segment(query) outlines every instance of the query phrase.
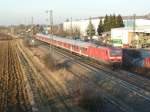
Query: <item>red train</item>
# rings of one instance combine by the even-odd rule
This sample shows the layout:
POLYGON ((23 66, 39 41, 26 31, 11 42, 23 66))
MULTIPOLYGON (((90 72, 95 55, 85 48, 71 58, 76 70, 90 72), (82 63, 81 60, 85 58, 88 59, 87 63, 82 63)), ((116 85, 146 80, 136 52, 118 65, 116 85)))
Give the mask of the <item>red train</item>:
POLYGON ((79 41, 80 40, 73 40, 60 37, 53 36, 53 39, 51 39, 51 36, 41 34, 37 34, 35 37, 36 39, 53 45, 61 48, 66 49, 70 51, 78 54, 81 55, 97 60, 106 64, 119 63, 123 62, 122 61, 122 50, 118 48, 108 47, 97 46, 97 45, 91 43, 79 41))

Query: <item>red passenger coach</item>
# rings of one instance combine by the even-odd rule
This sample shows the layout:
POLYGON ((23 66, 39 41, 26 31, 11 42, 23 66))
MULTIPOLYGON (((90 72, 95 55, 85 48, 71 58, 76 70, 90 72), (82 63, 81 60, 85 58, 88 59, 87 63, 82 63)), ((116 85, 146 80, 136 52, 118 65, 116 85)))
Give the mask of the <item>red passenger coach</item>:
POLYGON ((89 50, 89 56, 96 59, 100 61, 104 61, 108 62, 109 60, 109 58, 107 48, 99 47, 90 47, 89 50))
POLYGON ((77 54, 85 56, 99 61, 103 62, 107 64, 114 63, 119 63, 117 62, 121 63, 122 61, 122 49, 117 48, 107 47, 98 46, 94 44, 86 42, 79 41, 77 40, 73 40, 60 37, 54 36, 53 35, 53 39, 50 38, 52 37, 47 35, 47 36, 40 34, 38 34, 34 37, 39 40, 53 45, 67 50, 71 52, 73 52, 77 54))

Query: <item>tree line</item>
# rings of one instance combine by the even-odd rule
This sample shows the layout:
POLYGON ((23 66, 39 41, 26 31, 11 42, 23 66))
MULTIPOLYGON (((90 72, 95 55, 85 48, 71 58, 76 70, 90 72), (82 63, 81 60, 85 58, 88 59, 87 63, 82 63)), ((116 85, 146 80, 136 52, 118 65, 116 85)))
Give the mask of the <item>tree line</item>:
MULTIPOLYGON (((111 30, 111 28, 113 28, 124 27, 123 20, 121 16, 122 15, 117 15, 117 17, 114 13, 113 15, 109 14, 111 15, 107 15, 103 18, 100 18, 99 24, 97 29, 95 29, 93 23, 92 25, 92 20, 90 17, 89 22, 89 23, 86 31, 87 35, 92 38, 96 33, 96 32, 100 35, 102 35, 103 32, 107 32, 111 30)), ((71 36, 78 37, 81 35, 80 28, 78 27, 71 28, 66 31, 64 31, 62 25, 61 27, 55 26, 53 26, 53 33, 54 35, 65 36, 69 36, 67 35, 71 36)), ((35 35, 38 32, 43 32, 44 30, 44 26, 37 25, 35 27, 34 25, 33 31, 35 35)), ((19 26, 21 27, 25 27, 26 28, 22 28, 24 29, 28 28, 24 26, 19 26)), ((50 31, 49 32, 50 34, 50 31)))
MULTIPOLYGON (((110 16, 106 15, 104 19, 100 19, 100 20, 97 31, 100 36, 103 32, 108 32, 109 31, 113 28, 124 27, 122 16, 120 15, 116 16, 115 14, 113 15, 108 15, 110 16)), ((91 37, 95 35, 96 32, 93 25, 91 21, 91 19, 90 17, 89 24, 87 30, 87 35, 91 37)))

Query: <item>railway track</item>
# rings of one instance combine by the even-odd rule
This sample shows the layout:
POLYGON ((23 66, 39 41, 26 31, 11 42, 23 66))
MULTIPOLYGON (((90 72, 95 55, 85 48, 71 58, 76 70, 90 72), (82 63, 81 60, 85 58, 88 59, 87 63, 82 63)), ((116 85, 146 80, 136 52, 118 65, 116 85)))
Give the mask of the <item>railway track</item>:
POLYGON ((35 65, 32 62, 32 57, 26 54, 24 48, 20 47, 20 46, 17 39, 7 39, 9 40, 4 40, 0 41, 0 46, 1 44, 0 51, 0 102, 0 112, 77 112, 76 110, 72 109, 71 105, 67 104, 69 99, 70 101, 71 97, 67 96, 68 95, 57 90, 59 86, 60 90, 61 89, 61 85, 59 85, 57 81, 54 80, 45 74, 44 71, 37 69, 35 65), (56 87, 57 84, 57 89, 56 87))
MULTIPOLYGON (((121 102, 123 101, 126 105, 130 104, 131 107, 133 107, 140 112, 140 109, 143 112, 148 112, 150 108, 148 109, 149 106, 147 105, 150 105, 150 92, 146 90, 145 89, 138 86, 133 85, 132 83, 126 82, 126 81, 121 79, 121 77, 119 78, 114 75, 117 74, 112 72, 113 71, 107 70, 103 67, 99 68, 101 67, 96 68, 96 67, 90 64, 79 61, 76 61, 76 59, 70 57, 72 57, 70 54, 64 55, 64 51, 63 53, 59 51, 59 54, 62 55, 67 58, 71 58, 73 61, 69 62, 72 63, 77 63, 87 71, 92 74, 88 74, 90 75, 80 74, 82 73, 78 72, 80 70, 68 70, 70 71, 74 74, 78 75, 80 78, 85 79, 83 78, 84 76, 86 81, 86 79, 90 81, 91 79, 99 88, 101 85, 99 81, 102 80, 102 76, 104 80, 105 79, 106 79, 110 81, 114 81, 116 84, 111 83, 113 84, 111 85, 118 86, 118 88, 116 89, 122 88, 124 88, 120 90, 120 94, 119 97, 121 95, 122 97, 119 102, 117 97, 119 96, 114 96, 117 98, 112 100, 117 102, 117 104, 123 104, 122 106, 126 106, 122 103, 121 102), (133 103, 132 99, 128 100, 124 99, 124 96, 128 97, 127 95, 133 94, 131 93, 137 94, 132 98, 135 99, 136 99, 137 103, 140 103, 141 101, 140 107, 136 107, 136 102, 133 103), (102 75, 106 74, 105 75, 105 76, 102 75), (124 93, 122 92, 125 91, 124 93), (92 73, 91 72, 92 70, 92 73), (144 103, 145 102, 147 103, 144 103)), ((131 111, 133 111, 132 108, 131 111)), ((114 95, 116 94, 111 94, 114 95)), ((129 109, 128 106, 127 108, 129 109)), ((128 78, 130 78, 129 76, 128 78)))
POLYGON ((56 50, 58 50, 63 53, 60 55, 63 55, 64 53, 67 54, 68 57, 66 58, 73 57, 72 59, 78 60, 78 63, 84 65, 82 66, 86 66, 86 68, 90 68, 92 67, 87 66, 89 65, 93 67, 92 68, 94 68, 95 68, 104 72, 106 72, 112 76, 113 76, 120 79, 121 80, 128 82, 128 83, 136 86, 140 88, 149 92, 150 92, 150 80, 148 78, 134 74, 130 72, 120 69, 112 70, 111 69, 104 66, 99 63, 95 62, 92 61, 94 60, 90 60, 82 57, 78 55, 68 53, 67 51, 63 51, 63 52, 58 49, 56 50))
POLYGON ((0 49, 0 72, 1 70, 0 75, 0 112, 31 112, 31 108, 30 103, 25 85, 24 79, 22 71, 18 57, 16 49, 15 41, 9 39, 7 40, 0 41, 1 48, 0 49))
POLYGON ((74 61, 79 60, 76 62, 80 63, 85 66, 88 65, 92 66, 92 67, 108 73, 109 74, 110 74, 115 77, 121 79, 119 80, 123 80, 129 83, 141 88, 145 90, 150 91, 150 83, 149 79, 142 76, 140 76, 136 74, 134 74, 130 72, 120 69, 112 70, 109 68, 106 67, 108 66, 104 66, 99 63, 95 62, 92 61, 94 60, 90 60, 86 58, 82 57, 81 56, 70 53, 67 51, 63 51, 55 47, 55 49, 59 51, 60 53, 61 51, 61 55, 64 55, 65 57, 67 56, 68 56, 67 58, 71 59, 72 60, 76 60, 74 61), (66 54, 66 56, 65 56, 65 55, 64 54, 66 54))
MULTIPOLYGON (((125 111, 129 111, 129 110, 133 112, 135 111, 144 112, 149 112, 150 110, 149 105, 150 107, 150 94, 148 89, 146 89, 142 86, 139 85, 141 84, 145 85, 144 81, 148 82, 147 83, 146 85, 148 85, 149 84, 148 79, 141 78, 143 82, 138 83, 140 82, 133 82, 134 77, 137 81, 138 79, 139 81, 140 77, 133 74, 127 74, 127 72, 123 73, 125 71, 116 71, 114 72, 100 65, 98 65, 95 63, 91 63, 88 61, 82 61, 83 58, 80 57, 59 49, 55 47, 55 53, 56 53, 68 59, 73 60, 68 63, 73 64, 71 63, 77 64, 90 73, 92 70, 92 75, 88 74, 90 75, 80 74, 82 73, 78 72, 80 70, 73 70, 75 71, 70 70, 68 70, 82 80, 87 80, 91 81, 91 80, 96 84, 98 88, 102 89, 102 84, 104 83, 100 81, 106 79, 111 82, 112 81, 113 81, 111 84, 114 89, 115 90, 107 91, 104 92, 111 92, 113 93, 110 95, 114 96, 111 101, 111 103, 113 103, 116 105, 120 105, 118 106, 122 107, 124 108, 120 108, 125 111), (124 74, 128 77, 123 77, 124 74), (112 92, 116 91, 118 92, 114 93, 112 92), (122 74, 122 78, 121 76, 122 74), (137 79, 136 78, 137 76, 137 79), (115 103, 114 102, 115 100, 115 103)), ((110 96, 109 99, 111 99, 110 96)))
POLYGON ((50 103, 50 106, 49 103, 51 101, 47 101, 50 99, 53 100, 54 96, 60 96, 60 95, 55 88, 53 84, 49 81, 47 77, 46 78, 44 74, 41 74, 43 75, 37 77, 36 75, 33 75, 33 71, 31 71, 31 69, 29 65, 27 63, 25 59, 21 60, 24 61, 25 66, 27 67, 29 71, 28 74, 29 74, 28 79, 30 83, 32 91, 33 91, 33 95, 36 103, 37 104, 33 106, 39 111, 37 112, 48 112, 52 110, 56 112, 60 112, 59 111, 57 107, 55 107, 55 103, 59 102, 63 102, 63 103, 65 107, 66 108, 69 110, 65 112, 71 112, 70 110, 65 103, 61 98, 61 96, 59 100, 62 100, 60 101, 56 101, 58 102, 52 101, 54 103, 50 103), (42 84, 43 82, 44 84, 44 85, 42 84), (48 96, 46 97, 43 96, 48 96))
POLYGON ((21 61, 23 65, 24 70, 28 80, 30 88, 31 88, 31 92, 33 95, 34 102, 33 102, 32 106, 32 110, 36 112, 37 110, 37 112, 41 110, 42 112, 43 110, 40 105, 41 104, 44 102, 43 98, 42 98, 40 93, 39 90, 41 86, 41 85, 39 82, 37 86, 37 83, 36 78, 35 78, 33 74, 34 74, 34 72, 23 55, 21 53, 19 54, 20 56, 21 58, 22 56, 21 61))
POLYGON ((64 93, 60 93, 55 86, 56 84, 61 90, 61 85, 58 84, 51 76, 47 76, 47 74, 46 74, 37 67, 34 62, 31 58, 33 57, 27 53, 26 49, 22 48, 22 45, 18 45, 21 47, 18 49, 22 49, 22 51, 20 50, 21 51, 20 55, 23 55, 20 57, 25 57, 21 59, 24 66, 25 69, 26 67, 26 74, 28 74, 28 79, 31 86, 31 90, 33 91, 33 96, 35 100, 35 106, 34 106, 37 110, 39 112, 47 112, 51 111, 60 112, 77 112, 71 108, 66 101, 67 100, 72 99, 69 96, 64 93), (33 68, 36 68, 36 70, 33 70, 33 68), (26 55, 27 57, 24 56, 26 55), (30 60, 27 60, 28 59, 30 60), (36 72, 37 71, 39 72, 36 72))
MULTIPOLYGON (((143 89, 150 92, 150 83, 149 78, 135 74, 131 72, 121 69, 121 66, 119 69, 113 70, 108 66, 103 65, 95 61, 91 60, 87 59, 89 58, 83 58, 85 57, 74 54, 71 53, 66 50, 62 51, 64 52, 60 51, 60 52, 64 53, 71 57, 74 57, 72 58, 81 62, 94 67, 105 72, 105 71, 112 75, 113 76, 120 79, 121 80, 123 80, 127 82, 143 89)), ((47 46, 49 44, 36 40, 39 42, 47 46)), ((60 49, 55 49, 58 50, 60 49)), ((55 46, 54 48, 56 48, 55 46)))

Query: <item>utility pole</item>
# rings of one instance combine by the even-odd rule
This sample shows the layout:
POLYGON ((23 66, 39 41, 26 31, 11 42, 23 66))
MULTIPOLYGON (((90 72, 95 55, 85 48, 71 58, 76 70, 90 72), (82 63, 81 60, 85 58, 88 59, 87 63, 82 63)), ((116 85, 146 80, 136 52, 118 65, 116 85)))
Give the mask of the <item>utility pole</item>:
POLYGON ((70 29, 71 31, 70 32, 71 37, 73 33, 72 24, 72 18, 71 16, 70 25, 70 29))
MULTIPOLYGON (((51 37, 53 43, 53 12, 54 11, 50 10, 50 20, 51 32, 51 37)), ((52 47, 52 57, 54 52, 53 44, 52 47)))
POLYGON ((136 24, 135 20, 136 22, 135 18, 136 20, 136 16, 137 15, 133 14, 133 37, 132 37, 134 42, 131 44, 136 44, 136 45, 131 45, 133 46, 137 46, 137 43, 136 41, 137 41, 135 37, 136 35, 136 31, 135 33, 136 29, 136 24))
POLYGON ((133 27, 134 39, 135 37, 135 25, 136 25, 135 21, 136 15, 134 13, 133 18, 133 27))
POLYGON ((31 17, 31 34, 33 37, 34 33, 34 19, 35 18, 31 17))
POLYGON ((136 37, 136 19, 136 14, 133 15, 134 23, 133 27, 134 35, 134 40, 136 38, 136 44, 136 48, 139 48, 139 43, 140 45, 139 40, 139 35, 137 39, 136 37))
POLYGON ((33 45, 34 48, 35 46, 35 41, 33 37, 34 33, 34 19, 35 18, 31 17, 31 35, 32 41, 31 41, 33 45))
POLYGON ((25 16, 24 20, 24 24, 27 25, 27 18, 25 16))
MULTIPOLYGON (((49 19, 50 31, 51 35, 50 33, 51 39, 51 44, 53 41, 53 11, 52 10, 48 10, 45 12, 49 14, 49 19)), ((53 55, 53 50, 54 52, 53 48, 53 45, 50 44, 50 50, 52 57, 53 55)))
POLYGON ((27 19, 26 16, 24 20, 26 21, 24 21, 25 23, 24 22, 25 26, 25 31, 27 31, 27 19))
POLYGON ((34 18, 32 16, 31 18, 31 23, 32 27, 34 23, 34 18))

